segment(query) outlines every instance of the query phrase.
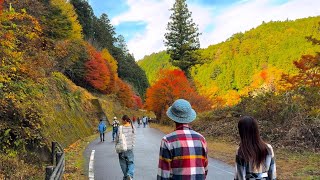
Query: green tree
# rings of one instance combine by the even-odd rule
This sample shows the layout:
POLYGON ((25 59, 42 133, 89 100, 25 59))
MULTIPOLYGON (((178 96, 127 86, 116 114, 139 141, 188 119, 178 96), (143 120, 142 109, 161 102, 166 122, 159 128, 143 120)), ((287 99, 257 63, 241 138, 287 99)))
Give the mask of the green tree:
POLYGON ((117 40, 115 44, 115 47, 119 48, 119 50, 120 48, 122 52, 127 55, 129 54, 129 52, 125 39, 122 35, 119 35, 117 38, 117 40))
POLYGON ((78 16, 78 20, 80 23, 83 29, 83 34, 84 32, 85 39, 91 41, 93 37, 94 31, 93 25, 95 16, 93 12, 93 10, 87 0, 72 0, 69 2, 73 5, 78 16))
POLYGON ((95 18, 94 25, 94 41, 93 45, 99 49, 103 49, 105 48, 112 52, 114 51, 114 44, 116 41, 116 36, 115 38, 116 32, 115 34, 115 29, 111 23, 109 19, 107 14, 103 13, 100 17, 101 18, 95 18))
POLYGON ((165 39, 164 43, 167 48, 167 53, 170 54, 170 61, 173 65, 178 67, 182 70, 188 75, 190 67, 191 67, 198 63, 197 60, 195 50, 199 49, 200 45, 198 36, 199 37, 200 33, 198 31, 198 27, 193 21, 192 16, 191 18, 192 13, 188 9, 188 7, 185 0, 176 0, 174 5, 172 9, 169 9, 174 12, 170 17, 171 21, 168 22, 167 29, 168 32, 165 35, 165 39))

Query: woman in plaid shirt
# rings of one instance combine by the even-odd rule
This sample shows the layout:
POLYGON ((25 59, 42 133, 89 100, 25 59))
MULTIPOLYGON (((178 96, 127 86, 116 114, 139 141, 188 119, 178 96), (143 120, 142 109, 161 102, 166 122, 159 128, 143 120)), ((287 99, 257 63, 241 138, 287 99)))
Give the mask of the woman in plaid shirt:
POLYGON ((192 108, 189 102, 183 99, 179 99, 174 102, 172 106, 168 108, 167 114, 169 118, 176 122, 176 131, 173 132, 163 137, 161 142, 159 160, 157 180, 205 180, 208 171, 207 144, 205 138, 200 134, 192 130, 187 124, 191 122, 196 118, 196 112, 192 108))
POLYGON ((261 138, 259 133, 257 121, 253 118, 248 116, 244 116, 239 120, 238 126, 241 142, 236 154, 235 180, 253 180, 257 179, 272 180, 276 180, 276 165, 274 159, 274 153, 271 145, 264 142, 261 138))

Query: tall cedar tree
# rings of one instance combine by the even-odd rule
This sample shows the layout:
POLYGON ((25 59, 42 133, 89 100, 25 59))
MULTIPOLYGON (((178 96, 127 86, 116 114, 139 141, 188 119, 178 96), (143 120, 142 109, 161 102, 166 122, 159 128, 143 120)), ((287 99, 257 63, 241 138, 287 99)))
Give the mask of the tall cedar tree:
POLYGON ((167 29, 168 32, 165 35, 165 39, 164 43, 167 48, 167 53, 170 54, 170 61, 173 65, 178 67, 182 70, 188 75, 190 67, 194 66, 197 62, 195 55, 195 50, 199 49, 200 45, 199 38, 200 33, 198 31, 198 27, 193 21, 192 16, 191 18, 192 13, 188 9, 188 7, 185 0, 176 0, 174 5, 172 9, 169 9, 174 12, 170 17, 171 21, 168 22, 167 29))
POLYGON ((95 18, 94 25, 94 39, 93 44, 100 50, 104 48, 108 49, 111 53, 114 51, 114 44, 116 41, 116 36, 115 38, 116 32, 115 34, 115 29, 112 25, 109 19, 107 14, 103 13, 100 17, 101 18, 95 18))
POLYGON ((87 0, 72 0, 69 2, 73 5, 78 16, 78 20, 82 26, 83 28, 83 32, 86 40, 92 41, 94 33, 93 26, 95 15, 94 15, 92 7, 90 5, 87 0))

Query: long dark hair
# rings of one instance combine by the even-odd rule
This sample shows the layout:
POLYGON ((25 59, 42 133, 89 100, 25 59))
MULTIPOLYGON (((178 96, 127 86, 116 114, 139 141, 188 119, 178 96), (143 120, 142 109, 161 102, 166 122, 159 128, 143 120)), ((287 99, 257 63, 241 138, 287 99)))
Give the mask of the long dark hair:
POLYGON ((247 162, 248 162, 252 163, 253 167, 258 168, 260 167, 260 164, 264 162, 268 152, 266 143, 262 140, 259 133, 258 124, 256 120, 252 117, 248 116, 243 116, 238 123, 238 127, 241 140, 239 150, 239 156, 245 160, 247 162))
POLYGON ((122 120, 123 120, 130 123, 132 128, 132 132, 134 133, 134 129, 132 121, 129 117, 128 115, 124 115, 122 118, 122 120))

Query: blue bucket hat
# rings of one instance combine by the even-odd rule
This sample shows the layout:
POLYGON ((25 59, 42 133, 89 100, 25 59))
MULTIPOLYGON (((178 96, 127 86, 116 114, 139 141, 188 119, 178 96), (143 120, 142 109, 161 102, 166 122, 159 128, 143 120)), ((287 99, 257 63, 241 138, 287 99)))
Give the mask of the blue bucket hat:
POLYGON ((189 123, 195 120, 196 116, 196 113, 192 108, 189 102, 183 99, 178 99, 169 107, 166 113, 169 118, 178 123, 189 123))

